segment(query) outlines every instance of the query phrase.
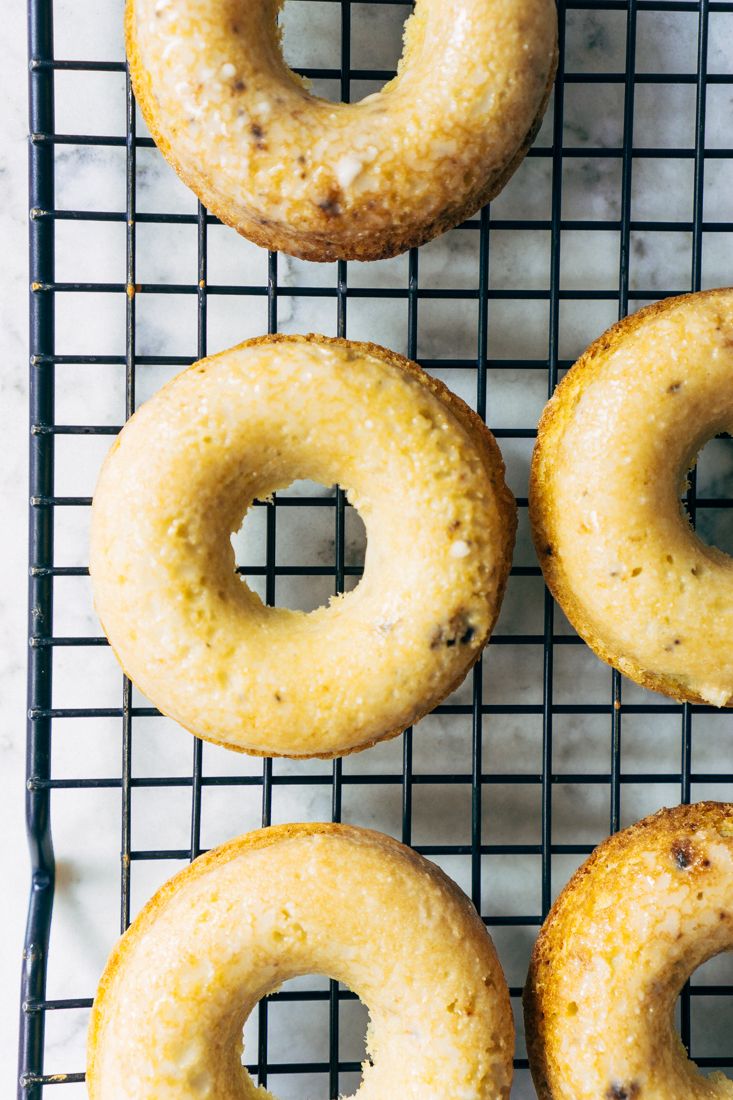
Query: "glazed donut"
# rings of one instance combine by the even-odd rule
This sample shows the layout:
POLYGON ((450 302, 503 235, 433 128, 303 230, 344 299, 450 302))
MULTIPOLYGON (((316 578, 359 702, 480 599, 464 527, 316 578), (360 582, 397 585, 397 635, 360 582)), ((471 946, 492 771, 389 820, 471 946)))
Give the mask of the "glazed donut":
POLYGON ((501 190, 525 155, 537 131, 546 106, 556 66, 557 19, 554 0, 419 0, 405 30, 405 47, 397 76, 378 92, 355 104, 333 103, 314 97, 283 61, 277 24, 280 0, 127 0, 126 35, 130 72, 138 102, 159 149, 206 206, 224 222, 258 244, 311 260, 374 259, 391 256, 424 242, 462 221, 501 190))
POLYGON ((704 1076, 688 1058, 674 1027, 674 1005, 685 980, 707 959, 733 946, 733 805, 705 802, 659 812, 603 842, 573 877, 552 908, 534 948, 524 998, 527 1044, 533 1080, 540 1100, 731 1100, 733 1082, 720 1074, 704 1076))
POLYGON ((514 1030, 508 990, 491 939, 470 901, 440 869, 390 837, 362 828, 327 824, 293 824, 260 830, 234 840, 202 856, 162 887, 119 941, 108 962, 95 999, 89 1034, 87 1080, 91 1100, 274 1100, 270 1093, 256 1087, 242 1064, 242 1026, 257 1002, 289 978, 312 973, 326 974, 350 987, 369 1009, 368 1060, 362 1065, 363 1081, 355 1096, 362 1100, 508 1100, 511 1082, 514 1030))
POLYGON ((197 735, 241 751, 271 755, 330 756, 355 751, 404 730, 452 691, 477 659, 496 620, 510 565, 517 514, 497 445, 481 420, 447 389, 408 360, 375 345, 311 336, 256 338, 190 367, 141 407, 125 427, 103 465, 93 503, 90 566, 95 604, 107 636, 126 673, 157 707, 197 735), (249 505, 299 478, 343 486, 364 520, 369 540, 363 578, 355 590, 310 613, 266 606, 236 573, 231 538, 249 505))
POLYGON ((722 289, 667 299, 621 321, 590 346, 560 384, 541 417, 531 470, 530 515, 536 548, 548 586, 573 626, 598 656, 640 684, 678 699, 723 706, 733 705, 733 558, 696 537, 680 504, 687 473, 704 443, 719 432, 733 430, 733 289, 722 289))

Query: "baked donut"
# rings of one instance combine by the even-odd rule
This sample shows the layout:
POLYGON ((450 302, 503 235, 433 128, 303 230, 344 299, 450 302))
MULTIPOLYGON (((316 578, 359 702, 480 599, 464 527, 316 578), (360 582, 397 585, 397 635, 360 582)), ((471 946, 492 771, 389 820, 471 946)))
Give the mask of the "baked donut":
POLYGON ((674 1004, 685 981, 706 959, 733 947, 733 804, 704 802, 659 812, 603 842, 570 881, 554 905, 535 945, 524 995, 525 1024, 530 1065, 539 1100, 720 1100, 733 1097, 733 1082, 719 1074, 703 1076, 688 1058, 674 1027, 674 1004))
POLYGON ((138 102, 158 148, 206 206, 224 222, 258 244, 310 260, 373 259, 391 256, 424 242, 462 221, 501 190, 525 155, 537 131, 546 106, 556 66, 557 19, 554 0, 418 0, 405 29, 405 45, 397 76, 378 92, 353 105, 316 99, 283 61, 277 24, 279 0, 126 0, 126 38, 130 72, 138 102))
POLYGON ((687 473, 704 443, 719 432, 733 430, 733 288, 668 298, 616 324, 588 348, 560 384, 541 417, 531 470, 529 502, 535 544, 548 587, 572 624, 598 656, 643 686, 681 700, 724 706, 733 705, 733 558, 696 537, 680 504, 687 473))
POLYGON ((270 1093, 256 1087, 242 1063, 242 1026, 257 1002, 289 978, 312 973, 326 974, 350 987, 369 1009, 368 1052, 357 1100, 509 1100, 514 1032, 508 989, 490 937, 466 895, 437 867, 390 837, 362 828, 329 824, 292 824, 259 830, 231 841, 198 859, 161 887, 113 950, 95 998, 89 1033, 87 1081, 91 1100, 274 1100, 270 1093))
POLYGON ((250 341, 193 365, 142 406, 124 428, 103 465, 93 503, 90 566, 95 603, 104 630, 126 673, 159 709, 199 736, 251 754, 328 757, 358 750, 403 731, 458 686, 479 655, 495 622, 509 571, 517 509, 505 482, 500 450, 482 421, 456 396, 412 362, 375 345, 315 336, 272 336, 250 341), (364 520, 369 538, 363 577, 357 589, 310 613, 265 605, 236 572, 231 540, 249 505, 299 478, 343 486, 364 520))

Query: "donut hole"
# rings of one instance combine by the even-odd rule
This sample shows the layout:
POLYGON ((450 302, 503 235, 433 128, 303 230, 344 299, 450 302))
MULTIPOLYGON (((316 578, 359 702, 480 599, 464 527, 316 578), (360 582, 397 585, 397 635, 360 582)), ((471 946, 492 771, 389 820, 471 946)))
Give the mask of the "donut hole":
POLYGON ((240 528, 231 537, 237 570, 244 581, 266 603, 293 610, 309 612, 326 606, 339 589, 340 572, 343 568, 343 591, 348 594, 358 586, 364 566, 367 543, 366 528, 357 510, 339 493, 336 485, 328 487, 312 481, 298 480, 272 496, 269 502, 257 501, 247 510, 240 528))
POLYGON ((406 4, 354 3, 347 7, 324 0, 286 0, 279 14, 278 21, 281 28, 283 54, 287 64, 296 71, 305 71, 313 94, 330 102, 356 102, 380 89, 395 73, 402 52, 404 25, 413 7, 406 4), (347 86, 342 85, 340 70, 345 56, 350 57, 350 68, 370 75, 359 79, 350 79, 347 86), (314 75, 312 70, 326 71, 329 75, 314 75), (342 18, 345 9, 348 14, 348 23, 342 18))
MULTIPOLYGON (((694 500, 699 501, 694 508, 695 529, 698 536, 703 542, 733 556, 733 509, 729 506, 733 495, 733 439, 729 436, 718 436, 708 441, 698 454, 691 481, 694 486, 694 500)), ((685 506, 689 515, 689 509, 685 501, 685 506)))
MULTIPOLYGON (((733 1079, 733 1050, 730 1043, 730 1037, 733 1033, 733 951, 724 951, 710 959, 694 971, 689 981, 692 991, 689 997, 689 1053, 703 1075, 722 1074, 729 1079, 733 1079), (729 1059, 726 1064, 709 1064, 713 1060, 719 1063, 721 1052, 729 1059), (710 987, 710 993, 706 993, 706 987, 710 987)), ((683 997, 681 993, 675 1006, 675 1027, 682 1040, 683 1034, 683 997)))
POLYGON ((367 1059, 366 1036, 369 1019, 368 1010, 346 986, 337 985, 338 1021, 337 1036, 331 1032, 331 983, 328 977, 320 974, 310 974, 288 980, 256 1006, 245 1023, 243 1063, 249 1067, 254 1081, 257 1082, 257 1071, 253 1070, 262 1037, 266 1036, 267 1062, 273 1068, 267 1079, 268 1096, 276 1100, 303 1100, 304 1095, 313 1100, 329 1097, 329 1069, 332 1044, 339 1060, 338 1096, 353 1097, 361 1085, 361 1065, 367 1059), (278 1073, 277 1066, 291 1066, 291 1072, 278 1073))

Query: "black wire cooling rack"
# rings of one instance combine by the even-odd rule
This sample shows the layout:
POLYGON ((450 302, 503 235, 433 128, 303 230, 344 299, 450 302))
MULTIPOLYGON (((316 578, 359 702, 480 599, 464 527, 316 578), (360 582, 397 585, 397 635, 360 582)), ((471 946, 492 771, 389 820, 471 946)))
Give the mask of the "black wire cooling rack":
MULTIPOLYGON (((114 436, 120 425, 58 422, 70 369, 93 368, 93 387, 108 386, 111 367, 124 372, 124 415, 134 412, 140 377, 154 368, 179 369, 206 353, 210 303, 223 296, 240 314, 265 300, 267 331, 277 331, 282 298, 334 303, 337 335, 354 335, 350 319, 360 299, 405 312, 405 352, 448 380, 469 379, 472 404, 494 429, 504 449, 524 447, 523 472, 537 417, 528 398, 527 423, 495 423, 493 394, 506 380, 550 394, 572 359, 562 351, 566 306, 582 312, 606 302, 607 324, 649 300, 706 286, 703 247, 715 238, 727 253, 733 222, 707 215, 705 180, 733 166, 733 148, 705 138, 709 96, 733 90, 733 75, 708 71, 712 19, 733 18, 733 2, 702 0, 559 0, 560 66, 547 121, 525 164, 544 163, 548 202, 543 216, 535 216, 530 202, 504 215, 499 201, 450 235, 457 249, 470 235, 475 278, 469 287, 432 276, 426 249, 408 253, 401 280, 379 287, 350 276, 355 265, 303 266, 300 281, 282 283, 283 259, 270 253, 262 283, 212 282, 207 271, 212 227, 218 224, 201 206, 189 213, 144 211, 138 206, 139 159, 154 143, 138 133, 134 97, 126 80, 126 126, 120 134, 60 133, 55 128, 55 93, 61 73, 126 79, 124 61, 66 60, 54 56, 54 0, 29 0, 30 122, 30 562, 27 794, 32 883, 23 968, 18 1097, 35 1100, 60 1085, 81 1096, 84 1064, 50 1064, 46 1055, 48 1020, 64 1014, 87 1016, 94 988, 48 997, 47 981, 55 879, 51 808, 60 793, 81 801, 92 791, 109 789, 119 796, 119 924, 125 929, 138 906, 132 888, 138 870, 159 860, 162 878, 201 852, 209 798, 216 792, 256 797, 263 826, 273 819, 273 798, 285 789, 329 793, 331 818, 360 819, 350 808, 386 791, 400 802, 391 824, 366 816, 455 873, 482 913, 499 946, 517 1007, 527 952, 556 891, 601 837, 640 815, 629 792, 653 791, 648 806, 714 795, 731 798, 733 769, 724 748, 700 752, 730 719, 705 706, 681 705, 643 692, 603 667, 590 674, 586 649, 557 613, 531 557, 514 565, 510 586, 519 592, 463 691, 437 709, 438 733, 447 726, 462 766, 435 773, 418 755, 422 733, 409 731, 384 754, 297 765, 268 760, 212 772, 197 740, 186 772, 147 775, 135 767, 133 751, 159 716, 122 680, 116 706, 58 705, 59 659, 71 648, 104 646, 102 637, 56 635, 53 597, 60 578, 87 577, 85 566, 56 564, 54 523, 89 509, 89 497, 56 495, 57 450, 92 436, 114 436), (56 208, 55 187, 59 159, 69 149, 121 148, 125 178, 125 209, 56 208), (126 270, 118 282, 59 282, 56 277, 55 246, 61 225, 119 223, 126 236, 126 270), (114 294, 125 314, 125 339, 117 354, 58 354, 54 323, 59 301, 99 293, 114 294), (197 270, 189 282, 140 283, 136 253, 141 227, 148 225, 197 234, 197 270), (142 300, 183 295, 196 312, 196 345, 164 355, 139 353, 138 312, 142 300), (625 40, 624 71, 566 71, 567 28, 580 18, 614 18, 625 40), (173 787, 189 799, 189 837, 179 848, 133 844, 133 803, 141 791, 163 798, 173 787), (86 722, 119 746, 115 775, 54 775, 52 748, 72 722, 86 722), (686 18, 687 35, 696 39, 696 68, 687 72, 649 71, 637 62, 640 21, 648 29, 670 14, 686 18), (667 219, 634 216, 634 180, 656 161, 676 161, 688 179, 688 214, 667 219), (651 92, 668 97, 672 113, 677 91, 694 96, 694 123, 689 142, 634 143, 640 97, 651 92), (561 265, 573 234, 610 234, 615 276, 610 288, 568 287, 561 265), (442 300, 443 308, 470 302, 475 334, 469 355, 436 357, 420 328, 442 300), (536 355, 492 350, 492 329, 505 302, 544 309, 542 345, 536 355), (539 286, 521 288, 510 272, 502 287, 492 277, 492 266, 527 233, 547 235, 547 266, 539 286), (618 137, 575 143, 566 101, 604 84, 618 137), (569 217, 564 199, 567 172, 583 163, 591 192, 603 174, 613 194, 610 217, 569 217), (684 241, 687 259, 661 286, 634 282, 632 258, 663 238, 684 241), (416 835, 416 804, 428 800, 435 818, 460 795, 463 832, 453 844, 416 835), (595 835, 558 829, 561 800, 576 791, 599 806, 595 835), (533 890, 498 889, 500 859, 510 871, 526 865, 533 890), (532 760, 510 748, 499 767, 496 745, 525 735, 534 737, 532 760), (534 628, 523 630, 523 584, 533 585, 539 607, 534 628), (583 723, 575 767, 565 751, 568 720, 583 723), (641 735, 651 746, 641 766, 629 768, 628 745, 641 735), (656 733, 661 717, 672 732, 672 764, 656 733), (511 648, 514 672, 497 691, 504 665, 492 662, 511 648), (536 695, 522 691, 517 670, 532 666, 536 695), (575 679, 573 693, 558 690, 558 664, 575 679), (536 831, 526 844, 519 815, 536 831)), ((287 989, 259 1005, 253 1049, 245 1051, 256 1081, 334 1098, 357 1081, 360 1061, 344 1057, 339 1035, 353 994, 333 983, 287 989), (318 1060, 273 1054, 268 1023, 276 1004, 324 1012, 328 1054, 318 1060)), ((361 573, 347 540, 349 509, 340 488, 325 496, 283 496, 262 506, 265 544, 260 562, 241 566, 272 604, 290 579, 301 577, 342 592, 361 573), (329 520, 333 550, 328 563, 281 562, 277 532, 302 507, 329 520)), ((340 19, 341 67, 307 70, 347 101, 358 82, 384 82, 389 71, 351 66, 356 19, 368 7, 383 11, 397 0, 372 0, 371 5, 323 0, 340 19)), ((693 1027, 697 1003, 712 1003, 715 1016, 733 1006, 733 984, 695 981, 681 996, 680 1027, 683 1040, 703 1068, 733 1066, 733 1048, 698 1044, 693 1027)), ((699 493, 693 478, 687 501, 692 517, 732 513, 723 489, 699 493)), ((526 1058, 516 1058, 518 1094, 531 1096, 526 1058)), ((96 913, 86 910, 78 928, 94 925, 96 913)), ((69 5, 57 0, 57 20, 68 17, 69 5)), ((85 837, 76 835, 71 852, 84 848, 85 837)), ((243 818, 233 826, 241 832, 254 823, 243 818)), ((523 524, 527 501, 519 496, 523 524)))

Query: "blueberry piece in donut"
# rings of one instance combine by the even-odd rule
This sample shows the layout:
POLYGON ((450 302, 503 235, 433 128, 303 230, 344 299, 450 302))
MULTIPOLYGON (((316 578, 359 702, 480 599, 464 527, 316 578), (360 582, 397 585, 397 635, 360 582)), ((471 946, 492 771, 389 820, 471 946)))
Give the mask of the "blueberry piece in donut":
POLYGON ((627 1085, 623 1085, 616 1083, 610 1085, 605 1095, 607 1100, 634 1100, 641 1095, 641 1090, 636 1082, 632 1082, 627 1085))

